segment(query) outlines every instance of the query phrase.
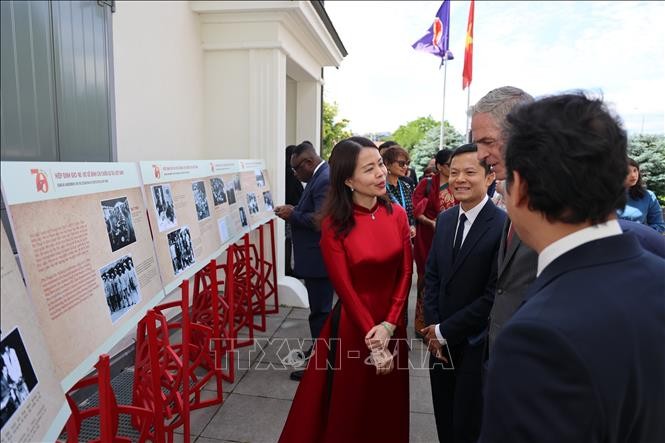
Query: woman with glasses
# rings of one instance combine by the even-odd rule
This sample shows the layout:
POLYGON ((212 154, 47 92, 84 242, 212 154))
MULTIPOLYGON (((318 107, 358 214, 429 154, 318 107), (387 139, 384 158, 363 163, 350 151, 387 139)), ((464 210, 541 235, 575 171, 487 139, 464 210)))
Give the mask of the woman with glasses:
POLYGON ((407 213, 410 227, 410 234, 412 238, 416 235, 416 222, 413 211, 413 204, 412 200, 413 188, 405 178, 407 175, 410 161, 408 152, 398 145, 394 145, 383 152, 383 160, 388 172, 386 184, 388 195, 393 202, 398 204, 404 208, 407 213))
POLYGON ((417 292, 414 327, 418 337, 422 337, 420 330, 426 326, 424 319, 422 302, 424 286, 425 265, 433 239, 435 223, 438 214, 454 206, 456 202, 448 185, 448 178, 450 171, 450 158, 452 153, 451 149, 442 149, 435 155, 435 166, 438 173, 432 177, 421 180, 414 192, 413 197, 414 215, 417 221, 416 237, 414 243, 414 255, 417 271, 417 292))

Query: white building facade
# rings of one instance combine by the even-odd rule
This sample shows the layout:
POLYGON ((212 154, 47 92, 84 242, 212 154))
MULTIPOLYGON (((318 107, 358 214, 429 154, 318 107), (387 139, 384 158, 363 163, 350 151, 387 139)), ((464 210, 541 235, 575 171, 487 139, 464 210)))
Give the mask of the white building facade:
MULTIPOLYGON (((277 204, 284 201, 284 182, 287 169, 284 152, 286 146, 309 139, 320 150, 323 66, 339 66, 346 52, 320 2, 296 1, 135 1, 118 3, 113 18, 113 61, 117 161, 244 158, 261 158, 266 161, 277 204)), ((278 221, 276 238, 281 301, 302 305, 302 301, 291 297, 294 280, 283 277, 284 224, 278 221)), ((302 295, 303 288, 294 288, 302 295)))

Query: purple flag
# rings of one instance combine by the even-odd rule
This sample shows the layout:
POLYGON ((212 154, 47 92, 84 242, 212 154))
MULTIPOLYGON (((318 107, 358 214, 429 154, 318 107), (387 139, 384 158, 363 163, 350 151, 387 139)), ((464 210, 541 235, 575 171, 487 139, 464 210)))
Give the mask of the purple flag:
POLYGON ((439 57, 443 60, 444 54, 447 60, 453 60, 453 55, 449 48, 450 12, 450 0, 444 0, 437 13, 426 35, 412 45, 413 49, 430 53, 439 57))

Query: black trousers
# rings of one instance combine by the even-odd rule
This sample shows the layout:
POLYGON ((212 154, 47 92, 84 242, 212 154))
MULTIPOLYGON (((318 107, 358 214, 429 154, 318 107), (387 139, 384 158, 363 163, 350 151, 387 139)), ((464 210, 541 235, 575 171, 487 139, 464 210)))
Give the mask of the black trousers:
POLYGON ((309 322, 311 334, 313 339, 318 338, 321 330, 326 319, 332 309, 333 294, 334 290, 331 283, 328 278, 304 278, 305 286, 307 290, 310 309, 309 322))
POLYGON ((430 355, 430 377, 435 419, 439 441, 443 443, 456 442, 474 442, 478 439, 480 430, 482 410, 481 375, 481 366, 483 351, 483 343, 474 346, 464 343, 449 348, 455 369, 445 368, 441 361, 430 355))

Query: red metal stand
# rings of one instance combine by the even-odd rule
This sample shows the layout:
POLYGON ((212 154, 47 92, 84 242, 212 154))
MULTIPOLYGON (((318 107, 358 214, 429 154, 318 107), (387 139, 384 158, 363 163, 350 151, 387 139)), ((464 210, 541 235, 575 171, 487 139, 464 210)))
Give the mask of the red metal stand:
MULTIPOLYGON (((150 310, 137 326, 137 333, 133 398, 133 404, 153 411, 157 439, 163 440, 165 434, 169 443, 173 442, 175 428, 183 427, 183 438, 186 443, 190 441, 190 424, 189 420, 190 402, 190 385, 189 381, 190 367, 189 346, 172 346, 169 337, 169 325, 165 316, 160 310, 163 306, 150 310)), ((182 343, 189 343, 190 339, 188 301, 189 281, 184 280, 180 286, 183 298, 175 305, 184 306, 181 323, 175 323, 170 326, 182 328, 182 343)), ((133 420, 134 425, 140 425, 139 420, 133 420)))
POLYGON ((154 441, 160 441, 150 432, 153 425, 153 412, 146 408, 127 405, 118 405, 110 381, 110 359, 108 355, 104 354, 99 357, 98 363, 94 366, 97 370, 97 375, 83 379, 74 385, 66 394, 66 398, 72 413, 65 427, 67 434, 67 443, 81 442, 80 435, 81 426, 84 420, 99 416, 100 438, 91 442, 116 443, 128 443, 133 441, 126 437, 117 436, 119 418, 120 414, 132 415, 132 421, 136 420, 141 425, 136 428, 139 432, 139 442, 154 441), (73 397, 74 392, 96 384, 99 392, 99 406, 81 410, 73 397))
POLYGON ((250 262, 250 246, 249 235, 245 234, 242 239, 242 245, 235 244, 230 246, 234 255, 233 277, 235 281, 234 308, 234 335, 236 339, 235 347, 251 346, 254 342, 254 328, 252 302, 253 287, 252 283, 252 279, 254 272, 250 262), (247 328, 249 337, 243 341, 237 339, 239 330, 246 327, 247 328))
MULTIPOLYGON (((192 321, 210 327, 212 331, 212 348, 210 352, 214 360, 214 367, 221 374, 216 385, 220 396, 222 391, 222 379, 233 382, 234 378, 234 359, 235 339, 233 326, 234 310, 234 280, 228 270, 233 268, 233 252, 227 249, 227 264, 219 264, 213 259, 207 266, 195 274, 195 288, 192 309, 192 321), (229 366, 226 373, 223 370, 222 358, 226 355, 229 366), (223 278, 218 279, 216 272, 221 269, 224 273, 223 278)), ((195 342, 203 348, 204 344, 197 342, 195 337, 195 342)))

